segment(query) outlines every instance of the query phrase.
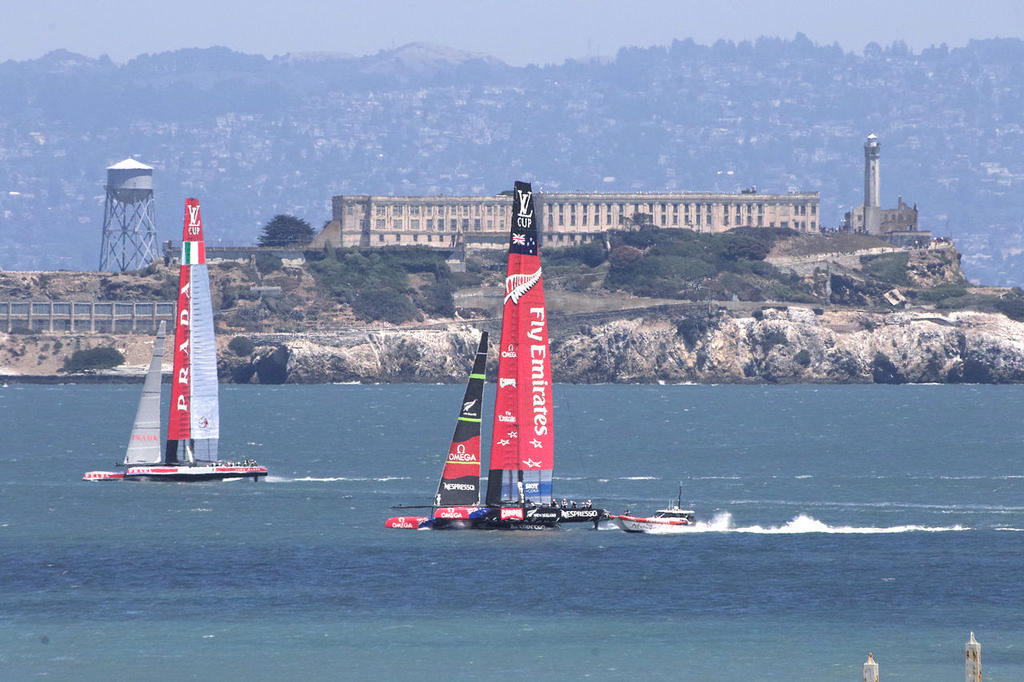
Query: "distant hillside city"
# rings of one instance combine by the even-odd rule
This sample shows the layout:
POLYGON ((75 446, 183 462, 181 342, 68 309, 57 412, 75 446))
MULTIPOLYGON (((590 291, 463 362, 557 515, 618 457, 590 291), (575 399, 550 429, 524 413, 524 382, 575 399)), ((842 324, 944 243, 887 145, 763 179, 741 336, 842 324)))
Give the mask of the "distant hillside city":
POLYGON ((793 40, 771 38, 706 46, 682 39, 666 46, 622 49, 613 61, 569 61, 561 65, 511 67, 492 58, 415 44, 365 57, 287 56, 268 59, 217 48, 144 55, 124 64, 57 51, 33 61, 0 63, 0 214, 0 268, 11 270, 98 269, 107 167, 129 157, 152 167, 156 224, 160 242, 179 238, 184 197, 200 198, 211 245, 251 245, 274 214, 296 215, 319 229, 333 221, 333 197, 495 196, 523 178, 544 194, 686 194, 741 195, 748 187, 767 195, 817 194, 817 229, 864 228, 875 220, 915 221, 915 230, 955 240, 968 278, 989 285, 1019 285, 1024 279, 1024 247, 1019 217, 1024 211, 1023 42, 1015 39, 974 41, 963 47, 937 46, 915 53, 899 42, 886 46, 870 43, 859 55, 797 35, 793 40), (877 214, 865 208, 865 140, 870 133, 881 144, 877 214))

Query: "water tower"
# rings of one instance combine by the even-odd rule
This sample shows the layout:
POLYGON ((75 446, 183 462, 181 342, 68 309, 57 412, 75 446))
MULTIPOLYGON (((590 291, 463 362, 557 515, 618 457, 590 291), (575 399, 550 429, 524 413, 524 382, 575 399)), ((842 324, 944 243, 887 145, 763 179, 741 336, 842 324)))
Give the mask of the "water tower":
POLYGON ((124 271, 142 268, 157 258, 153 184, 153 168, 132 159, 127 159, 107 168, 107 178, 102 240, 99 271, 124 271))

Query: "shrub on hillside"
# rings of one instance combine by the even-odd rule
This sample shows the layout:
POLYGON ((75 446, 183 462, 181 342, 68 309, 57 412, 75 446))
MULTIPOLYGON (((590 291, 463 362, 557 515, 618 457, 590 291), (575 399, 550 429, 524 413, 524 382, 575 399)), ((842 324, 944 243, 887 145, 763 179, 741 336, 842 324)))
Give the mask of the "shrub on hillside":
POLYGON ((875 279, 888 284, 904 286, 909 284, 907 273, 907 268, 909 260, 909 253, 904 251, 873 256, 866 256, 861 258, 862 268, 865 274, 875 279))
POLYGON ((1015 287, 1012 291, 999 299, 995 304, 995 308, 1000 312, 1009 318, 1018 321, 1024 321, 1024 292, 1019 287, 1015 287))
POLYGON ((455 307, 453 289, 447 282, 439 282, 422 287, 417 297, 417 305, 428 315, 435 317, 442 317, 451 318, 455 316, 455 307))
POLYGON ((95 370, 101 370, 110 369, 122 365, 125 361, 123 354, 113 347, 98 347, 90 349, 77 351, 64 361, 61 371, 72 373, 95 370))
POLYGON ((749 260, 764 260, 771 250, 772 240, 770 235, 762 235, 748 231, 727 232, 718 236, 716 250, 722 258, 732 261, 749 260))
POLYGON ((308 263, 307 266, 321 287, 329 291, 333 296, 344 299, 361 290, 388 289, 403 291, 408 287, 408 274, 397 262, 394 251, 383 249, 372 251, 367 256, 354 249, 338 249, 324 259, 308 263))
POLYGON ((235 355, 242 357, 247 357, 254 351, 255 345, 250 338, 243 336, 236 336, 229 342, 228 347, 235 355))
POLYGON ((273 254, 265 252, 258 252, 255 257, 255 266, 258 272, 262 275, 266 275, 278 270, 283 266, 283 262, 281 258, 273 254))
POLYGON ((584 244, 564 247, 548 248, 543 251, 543 258, 546 265, 556 266, 561 265, 575 265, 580 264, 592 268, 600 266, 606 258, 603 240, 597 239, 584 244))
POLYGON ((375 321, 380 320, 394 324, 398 324, 417 319, 419 315, 416 307, 407 294, 397 292, 390 289, 372 289, 358 292, 351 300, 351 304, 354 314, 360 319, 366 321, 375 321))

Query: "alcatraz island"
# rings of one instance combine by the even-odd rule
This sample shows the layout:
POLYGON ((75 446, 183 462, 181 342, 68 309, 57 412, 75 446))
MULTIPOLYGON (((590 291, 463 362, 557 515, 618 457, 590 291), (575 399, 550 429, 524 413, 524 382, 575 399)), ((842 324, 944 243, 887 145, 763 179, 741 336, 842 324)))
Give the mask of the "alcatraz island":
MULTIPOLYGON (((818 193, 761 194, 753 187, 734 194, 698 193, 543 194, 540 199, 541 253, 548 307, 551 362, 554 381, 582 383, 999 383, 1024 381, 1024 290, 970 286, 962 271, 960 254, 951 240, 918 229, 916 206, 880 207, 879 142, 872 133, 864 144, 864 203, 847 214, 839 229, 821 229, 818 193)), ((268 222, 256 247, 207 247, 221 380, 234 383, 463 382, 483 329, 498 343, 511 201, 505 193, 493 196, 445 197, 334 196, 331 219, 318 234, 303 220, 281 214, 268 222)), ((112 259, 121 272, 0 272, 0 377, 7 381, 138 381, 148 365, 153 334, 160 321, 174 322, 178 256, 172 241, 157 258, 152 216, 152 168, 130 159, 108 168, 106 216, 128 215, 117 206, 130 203, 148 229, 106 220, 100 270, 112 259)))
MULTIPOLYGON (((1018 382, 1024 377, 1024 291, 969 285, 954 244, 940 238, 907 249, 870 235, 847 231, 799 232, 790 228, 736 228, 717 233, 640 224, 571 246, 542 248, 550 321, 552 364, 556 382, 789 383, 1018 382)), ((242 248, 230 258, 209 254, 221 381, 239 383, 405 382, 462 382, 481 329, 499 337, 505 254, 499 249, 456 251, 418 246, 332 247, 300 249, 242 248)), ((4 381, 139 381, 148 361, 157 319, 172 319, 177 267, 170 245, 163 258, 139 270, 115 274, 92 272, 0 272, 0 369, 4 381)))

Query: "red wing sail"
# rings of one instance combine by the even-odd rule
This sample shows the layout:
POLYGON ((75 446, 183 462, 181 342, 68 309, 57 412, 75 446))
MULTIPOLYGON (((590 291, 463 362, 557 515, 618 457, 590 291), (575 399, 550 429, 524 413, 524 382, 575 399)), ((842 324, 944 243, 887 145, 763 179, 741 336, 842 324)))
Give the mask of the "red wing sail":
POLYGON ((553 437, 551 380, 547 320, 538 243, 538 230, 532 190, 529 183, 515 182, 499 360, 499 367, 486 504, 496 505, 504 501, 548 503, 552 500, 553 437))
POLYGON ((479 504, 480 498, 481 448, 481 425, 482 401, 485 377, 488 335, 483 331, 460 411, 455 431, 442 474, 434 504, 438 507, 450 507, 479 504))

